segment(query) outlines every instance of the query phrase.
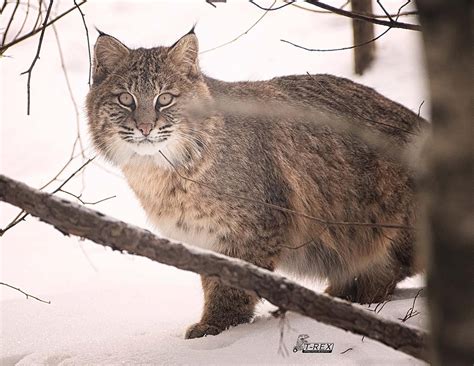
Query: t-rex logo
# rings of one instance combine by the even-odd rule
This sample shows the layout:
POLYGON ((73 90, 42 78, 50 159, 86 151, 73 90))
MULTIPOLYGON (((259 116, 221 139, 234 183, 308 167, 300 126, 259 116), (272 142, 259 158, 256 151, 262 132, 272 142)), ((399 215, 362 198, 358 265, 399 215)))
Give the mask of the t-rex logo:
POLYGON ((294 352, 302 351, 302 353, 331 353, 334 347, 334 343, 311 343, 306 340, 310 337, 306 334, 300 334, 297 339, 296 344, 293 349, 293 353, 294 352))

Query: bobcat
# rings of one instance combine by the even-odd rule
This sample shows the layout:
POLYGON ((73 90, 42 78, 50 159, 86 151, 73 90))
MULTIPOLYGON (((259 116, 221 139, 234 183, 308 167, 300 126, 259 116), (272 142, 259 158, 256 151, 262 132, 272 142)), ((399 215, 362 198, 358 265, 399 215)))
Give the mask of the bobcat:
MULTIPOLYGON (((101 33, 95 45, 92 87, 87 98, 89 127, 96 148, 106 159, 120 167, 151 221, 161 234, 169 238, 245 260, 269 270, 282 269, 301 275, 327 279, 329 286, 326 291, 330 295, 361 303, 379 302, 390 295, 399 281, 420 271, 414 260, 414 231, 410 228, 416 224, 417 203, 415 199, 413 171, 384 150, 384 142, 403 151, 422 131, 427 122, 404 107, 386 98, 369 88, 346 79, 329 75, 295 75, 254 82, 223 82, 204 75, 198 66, 198 39, 192 30, 170 47, 130 49, 114 37, 101 33), (372 144, 360 131, 372 134, 372 144), (345 128, 338 127, 336 121, 345 123, 345 128)), ((253 294, 225 286, 216 279, 202 276, 205 303, 201 321, 187 329, 185 338, 193 338, 218 334, 230 326, 250 321, 258 298, 253 294)))

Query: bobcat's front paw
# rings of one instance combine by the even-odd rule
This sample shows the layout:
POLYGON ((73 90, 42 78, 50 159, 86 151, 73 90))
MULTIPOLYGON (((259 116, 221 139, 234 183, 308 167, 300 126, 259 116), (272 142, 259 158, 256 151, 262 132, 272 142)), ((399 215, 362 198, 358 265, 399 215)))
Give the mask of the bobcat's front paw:
POLYGON ((185 339, 190 339, 203 337, 209 335, 216 335, 222 332, 222 330, 215 326, 209 324, 203 323, 196 323, 188 328, 185 335, 185 339))

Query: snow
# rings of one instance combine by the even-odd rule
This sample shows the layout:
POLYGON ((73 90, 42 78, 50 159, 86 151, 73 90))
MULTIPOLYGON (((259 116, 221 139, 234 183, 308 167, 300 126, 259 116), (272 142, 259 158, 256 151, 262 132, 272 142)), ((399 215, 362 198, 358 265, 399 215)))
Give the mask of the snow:
MULTIPOLYGON (((260 303, 254 323, 233 328, 218 336, 192 340, 183 340, 185 328, 198 320, 202 306, 202 293, 198 276, 142 258, 118 253, 90 242, 67 237, 36 219, 29 218, 5 234, 1 241, 1 281, 20 288, 43 299, 52 301, 50 305, 38 302, 4 286, 0 286, 1 326, 0 365, 169 364, 219 364, 419 365, 424 363, 374 341, 333 328, 290 312, 284 320, 274 318, 268 313, 275 308, 267 302, 260 303), (309 334, 309 342, 334 342, 335 348, 332 354, 306 354, 291 352, 299 334, 309 334), (282 343, 289 352, 285 354, 279 347, 282 343), (282 341, 279 333, 284 328, 282 341)), ((338 16, 312 13, 289 6, 269 13, 248 33, 229 45, 200 55, 201 68, 211 76, 226 80, 252 80, 297 73, 329 73, 350 78, 370 86, 415 111, 427 95, 422 62, 420 34, 394 28, 377 42, 377 59, 371 70, 361 78, 352 73, 352 51, 310 53, 281 42, 282 38, 313 48, 348 46, 352 41, 350 20, 338 16)), ((26 77, 18 75, 28 68, 36 50, 37 38, 21 43, 7 52, 7 57, 1 58, 1 173, 39 187, 52 177, 69 158, 76 133, 74 108, 68 94, 53 32, 50 28, 46 33, 41 55, 32 75, 32 115, 26 117, 26 77)), ((96 37, 94 26, 117 37, 131 47, 171 44, 195 24, 202 51, 229 41, 245 31, 262 15, 262 11, 247 2, 229 1, 214 8, 203 1, 129 1, 90 1, 83 7, 93 43, 96 37)), ((111 195, 117 196, 93 207, 118 218, 151 229, 141 208, 118 171, 99 159, 66 186, 69 191, 78 194, 83 190, 83 199, 92 202, 111 195)), ((80 106, 80 126, 85 145, 89 146, 83 108, 87 85, 88 59, 83 26, 79 14, 75 12, 56 23, 74 95, 80 106)), ((423 285, 423 279, 418 277, 404 282, 393 300, 381 310, 380 315, 393 319, 402 318, 411 306, 418 287, 423 285)), ((426 328, 426 313, 424 298, 419 297, 415 308, 422 313, 406 323, 426 328)), ((1 204, 0 223, 3 228, 18 212, 15 207, 1 204)), ((78 157, 63 175, 67 176, 82 164, 78 157)), ((72 5, 70 1, 58 1, 58 14, 72 5)), ((305 283, 320 292, 325 288, 323 283, 305 283)), ((384 1, 395 11, 402 1, 384 1)), ((420 113, 426 116, 428 107, 426 102, 420 113)), ((272 1, 262 1, 258 3, 268 7, 272 1)), ((88 147, 85 154, 91 156, 95 153, 88 147)), ((384 28, 376 27, 377 35, 384 28)))

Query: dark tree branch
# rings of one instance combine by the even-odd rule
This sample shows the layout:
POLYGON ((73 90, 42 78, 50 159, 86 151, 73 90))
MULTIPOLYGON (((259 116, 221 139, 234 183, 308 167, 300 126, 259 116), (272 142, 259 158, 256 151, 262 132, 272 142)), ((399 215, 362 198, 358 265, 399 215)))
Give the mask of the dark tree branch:
MULTIPOLYGON (((379 39, 387 33, 393 28, 389 27, 383 32, 374 38, 364 42, 350 46, 338 48, 325 49, 321 49, 309 48, 302 46, 286 40, 281 39, 280 41, 290 44, 298 48, 305 49, 303 50, 314 52, 329 52, 347 50, 354 49, 374 42, 379 39)), ((401 10, 411 2, 411 0, 407 0, 404 4, 401 5, 397 13, 395 22, 397 21, 401 13, 401 10)))
POLYGON ((52 225, 65 235, 75 235, 118 250, 147 257, 153 260, 185 270, 216 278, 230 286, 250 291, 268 300, 281 309, 293 311, 321 322, 344 329, 351 332, 367 336, 395 349, 423 360, 428 360, 427 346, 428 336, 425 331, 404 325, 398 322, 381 318, 345 301, 318 294, 283 277, 243 261, 208 251, 201 250, 160 238, 148 231, 126 223, 80 205, 40 191, 0 174, 0 200, 22 208, 29 213, 52 225))
POLYGON ((420 26, 415 24, 405 23, 397 21, 384 20, 372 16, 368 16, 363 14, 356 13, 335 7, 320 2, 316 0, 306 0, 304 1, 315 6, 321 8, 328 10, 336 14, 355 19, 371 22, 375 24, 386 26, 390 28, 397 28, 411 30, 420 31, 422 30, 420 26))

